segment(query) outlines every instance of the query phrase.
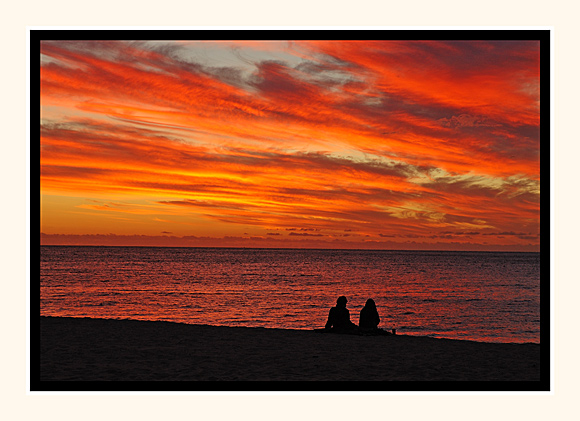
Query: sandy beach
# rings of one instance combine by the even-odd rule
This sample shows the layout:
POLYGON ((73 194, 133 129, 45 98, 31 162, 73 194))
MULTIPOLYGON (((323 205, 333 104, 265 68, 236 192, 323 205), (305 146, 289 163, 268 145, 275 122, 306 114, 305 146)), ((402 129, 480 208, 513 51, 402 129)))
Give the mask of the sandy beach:
MULTIPOLYGON (((365 336, 318 333, 314 331, 192 325, 164 322, 53 317, 40 317, 40 383, 48 381, 191 381, 195 382, 220 381, 294 381, 403 382, 407 381, 526 382, 540 382, 540 344, 495 344, 409 336, 402 334, 386 336, 365 336)), ((397 390, 391 383, 385 390, 397 390)))

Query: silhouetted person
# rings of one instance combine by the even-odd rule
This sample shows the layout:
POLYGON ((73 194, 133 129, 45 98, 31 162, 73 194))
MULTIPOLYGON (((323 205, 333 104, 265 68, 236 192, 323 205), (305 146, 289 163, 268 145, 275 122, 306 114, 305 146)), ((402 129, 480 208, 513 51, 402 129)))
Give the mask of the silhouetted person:
POLYGON ((373 299, 369 298, 363 308, 360 312, 359 327, 365 330, 374 330, 378 329, 378 324, 380 323, 380 319, 375 303, 373 299))
POLYGON ((325 329, 331 329, 337 331, 351 331, 356 329, 356 325, 350 321, 350 314, 346 306, 347 302, 347 298, 344 296, 340 296, 337 300, 336 306, 331 308, 329 312, 328 320, 325 326, 325 329))

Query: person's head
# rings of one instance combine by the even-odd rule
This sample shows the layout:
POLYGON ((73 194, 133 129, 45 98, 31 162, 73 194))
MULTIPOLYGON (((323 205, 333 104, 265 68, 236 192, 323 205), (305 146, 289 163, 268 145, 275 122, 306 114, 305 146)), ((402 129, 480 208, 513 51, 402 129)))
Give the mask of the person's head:
POLYGON ((337 307, 346 307, 347 302, 347 298, 344 296, 339 296, 337 300, 337 307))
POLYGON ((365 307, 372 308, 376 308, 376 305, 373 299, 371 298, 369 298, 366 302, 365 307))

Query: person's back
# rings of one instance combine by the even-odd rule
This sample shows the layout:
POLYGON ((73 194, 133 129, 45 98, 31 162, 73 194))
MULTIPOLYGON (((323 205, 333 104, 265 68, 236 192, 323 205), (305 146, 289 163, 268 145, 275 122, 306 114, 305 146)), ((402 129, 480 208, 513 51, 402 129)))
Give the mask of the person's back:
POLYGON ((330 309, 328 321, 326 327, 327 328, 333 327, 338 329, 350 327, 351 324, 350 319, 350 314, 347 308, 340 307, 333 307, 330 309))
POLYGON ((356 327, 350 320, 350 314, 346 306, 347 301, 346 297, 342 296, 337 299, 337 306, 330 308, 328 320, 324 329, 348 330, 352 329, 356 327))
POLYGON ((380 322, 380 318, 377 311, 375 303, 373 299, 368 299, 365 305, 360 313, 359 327, 363 329, 378 329, 378 325, 380 322))

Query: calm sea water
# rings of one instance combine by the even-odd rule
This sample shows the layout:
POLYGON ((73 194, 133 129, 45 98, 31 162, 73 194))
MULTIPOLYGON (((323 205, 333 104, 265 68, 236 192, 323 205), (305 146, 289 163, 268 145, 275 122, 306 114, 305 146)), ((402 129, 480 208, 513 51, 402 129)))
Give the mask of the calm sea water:
POLYGON ((352 321, 358 324, 359 313, 368 297, 375 300, 381 319, 380 327, 387 329, 395 328, 402 334, 494 342, 540 342, 540 253, 530 253, 316 250, 278 249, 221 249, 130 247, 75 247, 41 246, 40 296, 41 315, 175 321, 183 323, 277 328, 310 329, 324 327, 329 310, 339 295, 346 295, 352 321))

